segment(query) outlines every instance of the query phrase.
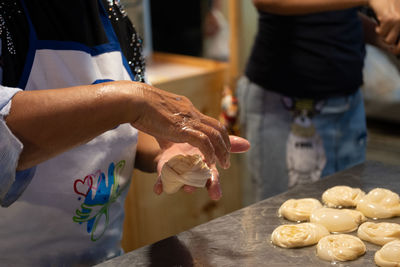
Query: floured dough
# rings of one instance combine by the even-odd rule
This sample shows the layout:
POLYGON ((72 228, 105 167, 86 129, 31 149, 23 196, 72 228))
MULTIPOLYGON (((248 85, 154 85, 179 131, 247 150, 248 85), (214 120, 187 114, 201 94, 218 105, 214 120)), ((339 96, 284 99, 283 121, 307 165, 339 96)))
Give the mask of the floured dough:
POLYGON ((322 208, 313 211, 310 217, 310 222, 321 224, 327 228, 331 233, 343 233, 355 231, 362 222, 366 221, 365 216, 360 212, 355 210, 345 209, 322 208))
POLYGON ((379 250, 375 253, 375 257, 374 257, 376 265, 383 267, 400 267, 400 240, 396 240, 390 242, 386 244, 379 250))
POLYGON ((301 199, 290 199, 284 202, 281 206, 278 211, 279 216, 282 216, 288 220, 300 222, 301 221, 309 221, 310 215, 315 209, 323 208, 322 207, 322 205, 319 200, 312 198, 305 198, 301 199))
POLYGON ((357 234, 360 239, 379 245, 383 245, 391 241, 396 240, 400 240, 400 224, 394 223, 380 222, 382 223, 364 222, 359 228, 357 234))
POLYGON ((175 193, 184 185, 189 185, 197 187, 204 187, 207 181, 211 176, 211 170, 203 160, 200 155, 196 154, 194 155, 179 155, 175 156, 163 165, 161 172, 161 178, 163 185, 163 191, 169 194, 175 193))
POLYGON ((335 235, 329 235, 324 237, 318 242, 317 247, 317 253, 318 257, 324 260, 331 261, 344 261, 353 260, 364 254, 366 251, 366 247, 364 243, 357 237, 351 235, 345 234, 339 234, 335 235))
POLYGON ((323 226, 318 224, 310 223, 302 223, 298 224, 290 224, 278 226, 272 233, 271 238, 272 243, 280 247, 287 248, 303 247, 315 244, 324 236, 329 235, 329 231, 323 226))
POLYGON ((375 188, 362 198, 360 200, 357 205, 356 209, 362 212, 367 217, 376 219, 381 218, 389 218, 397 216, 400 216, 400 200, 399 195, 387 189, 379 188, 375 188))
POLYGON ((354 188, 347 186, 335 186, 325 191, 322 196, 322 200, 326 206, 331 207, 341 208, 344 207, 355 207, 360 199, 365 195, 365 192, 363 191, 359 188, 354 188))

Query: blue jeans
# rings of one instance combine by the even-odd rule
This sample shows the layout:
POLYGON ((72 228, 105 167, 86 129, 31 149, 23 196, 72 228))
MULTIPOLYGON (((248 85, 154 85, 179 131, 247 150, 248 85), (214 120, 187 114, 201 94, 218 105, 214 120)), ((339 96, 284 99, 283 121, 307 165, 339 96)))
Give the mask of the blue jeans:
MULTIPOLYGON (((292 113, 282 105, 282 95, 267 90, 251 82, 244 76, 239 80, 236 92, 239 104, 241 134, 251 142, 251 148, 246 154, 247 175, 250 180, 250 193, 251 197, 247 196, 244 197, 246 205, 250 204, 283 192, 288 189, 288 172, 286 164, 286 146, 292 121, 292 113)), ((327 161, 322 173, 322 177, 348 168, 365 161, 367 133, 363 99, 360 89, 352 95, 344 97, 336 97, 325 99, 324 104, 319 114, 315 115, 312 119, 314 126, 322 139, 327 161)))

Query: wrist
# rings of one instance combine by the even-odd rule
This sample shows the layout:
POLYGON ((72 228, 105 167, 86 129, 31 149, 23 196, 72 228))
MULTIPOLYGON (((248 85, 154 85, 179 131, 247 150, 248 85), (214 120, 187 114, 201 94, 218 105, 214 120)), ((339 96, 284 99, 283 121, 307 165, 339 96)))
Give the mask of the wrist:
POLYGON ((122 121, 122 123, 133 123, 139 119, 142 116, 142 112, 145 104, 144 93, 145 87, 148 85, 141 83, 129 81, 118 81, 113 83, 113 93, 116 97, 116 102, 114 107, 118 113, 116 114, 122 121))

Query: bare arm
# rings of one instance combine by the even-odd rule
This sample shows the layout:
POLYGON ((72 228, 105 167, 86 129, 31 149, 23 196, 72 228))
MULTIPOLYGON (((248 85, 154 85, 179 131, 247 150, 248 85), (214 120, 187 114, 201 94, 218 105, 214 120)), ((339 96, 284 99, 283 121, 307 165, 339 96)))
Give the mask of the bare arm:
POLYGON ((140 130, 159 138, 178 143, 186 142, 200 149, 210 163, 218 159, 223 167, 227 167, 229 163, 229 153, 230 145, 228 136, 225 130, 217 121, 200 113, 187 98, 160 90, 149 85, 127 81, 120 81, 93 85, 81 86, 52 90, 25 91, 16 94, 13 99, 10 113, 6 119, 7 124, 11 130, 23 144, 24 148, 19 159, 18 169, 22 170, 33 166, 72 148, 88 141, 102 133, 122 123, 128 122, 140 130))
POLYGON ((157 165, 161 150, 161 149, 157 141, 154 137, 140 131, 139 130, 137 149, 135 161, 135 168, 145 172, 157 172, 157 165))
POLYGON ((126 90, 116 90, 121 84, 109 84, 82 86, 52 90, 24 91, 16 94, 13 99, 10 113, 6 119, 7 124, 11 130, 20 140, 23 144, 24 148, 20 156, 18 169, 26 169, 57 155, 76 146, 87 142, 98 135, 122 123, 130 121, 132 112, 126 112, 130 100, 123 95, 128 94, 126 86, 122 87, 126 90))

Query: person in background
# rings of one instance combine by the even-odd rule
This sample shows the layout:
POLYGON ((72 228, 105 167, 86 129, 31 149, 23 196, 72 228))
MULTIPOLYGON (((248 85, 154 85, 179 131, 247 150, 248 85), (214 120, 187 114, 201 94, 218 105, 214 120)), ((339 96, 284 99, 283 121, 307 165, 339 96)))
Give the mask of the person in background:
POLYGON ((153 50, 162 52, 180 54, 192 56, 201 57, 203 52, 203 27, 206 16, 211 7, 211 1, 197 0, 188 1, 184 0, 169 1, 151 0, 150 5, 152 33, 153 50))
MULTIPOLYGON (((18 0, 0 2, 1 73, 0 98, 0 205, 0 239, 0 266, 90 266, 122 254, 120 243, 124 213, 124 202, 134 167, 151 173, 161 169, 163 162, 178 154, 195 153, 201 154, 212 169, 213 175, 208 179, 207 188, 211 199, 218 200, 222 195, 218 180, 217 161, 224 168, 229 167, 229 153, 244 151, 250 146, 246 140, 229 136, 218 121, 200 113, 187 98, 160 90, 145 83, 145 67, 142 52, 142 42, 118 1, 82 0, 61 1, 43 0, 18 0)), ((154 193, 161 194, 163 189, 159 177, 154 188, 154 193)), ((184 186, 183 191, 193 192, 196 188, 184 186)))
POLYGON ((222 60, 226 61, 229 53, 228 44, 228 37, 229 31, 227 23, 222 13, 222 0, 194 0, 190 1, 182 0, 169 1, 151 0, 150 5, 152 37, 153 47, 154 51, 169 53, 180 54, 198 57, 206 57, 211 59, 222 60))
POLYGON ((366 122, 362 95, 359 89, 363 82, 362 72, 365 53, 364 40, 366 36, 370 42, 396 54, 400 53, 400 0, 252 0, 259 13, 258 31, 244 75, 238 82, 236 93, 238 98, 241 127, 243 135, 252 143, 252 147, 246 155, 249 175, 253 190, 251 194, 254 198, 247 201, 254 202, 278 194, 296 185, 313 182, 320 178, 350 167, 364 161, 367 137, 366 122), (366 16, 360 15, 358 8, 362 6, 367 6, 374 11, 379 21, 379 26, 366 16))

